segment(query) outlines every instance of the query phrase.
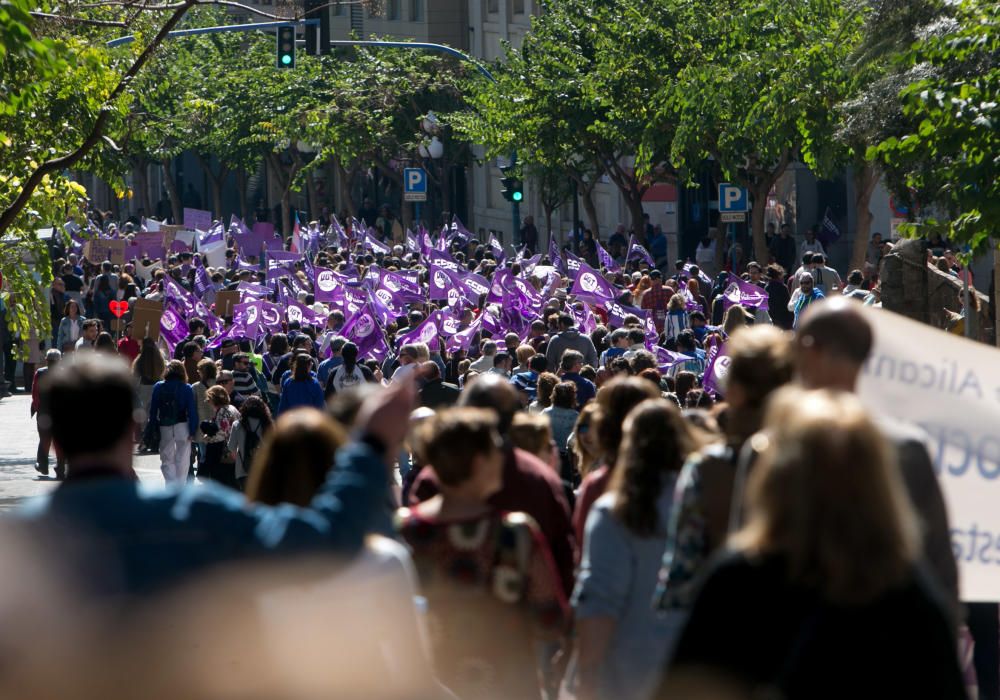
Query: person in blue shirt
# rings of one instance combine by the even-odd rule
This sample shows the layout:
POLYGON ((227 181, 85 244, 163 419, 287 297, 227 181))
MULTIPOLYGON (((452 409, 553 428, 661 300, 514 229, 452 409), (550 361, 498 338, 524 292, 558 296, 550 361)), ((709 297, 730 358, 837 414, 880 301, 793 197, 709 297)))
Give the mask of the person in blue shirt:
POLYGON ((547 361, 544 354, 536 354, 531 357, 528 364, 529 370, 526 372, 520 372, 516 374, 511 378, 511 382, 518 391, 522 401, 523 406, 527 406, 535 400, 537 392, 537 382, 539 375, 547 370, 547 361))
POLYGON ((593 382, 580 375, 579 371, 583 368, 584 358, 583 353, 573 350, 567 350, 562 354, 561 367, 562 373, 561 377, 562 381, 573 381, 577 386, 577 408, 580 409, 596 396, 596 387, 593 382))
POLYGON ((50 494, 25 504, 11 516, 27 524, 29 534, 38 537, 65 568, 76 594, 103 599, 154 594, 220 564, 301 554, 329 554, 349 557, 359 550, 367 533, 388 526, 388 455, 397 455, 407 431, 415 397, 414 382, 403 382, 367 398, 356 419, 356 441, 342 447, 324 485, 306 509, 290 506, 248 506, 242 494, 222 486, 179 483, 162 489, 138 483, 132 465, 137 417, 131 376, 122 362, 99 354, 88 353, 56 366, 42 389, 40 419, 50 426, 54 443, 67 460, 66 480, 50 494), (101 411, 93 410, 95 397, 100 397, 101 411))
POLYGON ((192 439, 199 429, 198 414, 193 389, 187 383, 187 374, 184 363, 178 360, 172 360, 167 365, 163 379, 154 385, 149 408, 149 422, 153 430, 158 429, 160 434, 159 451, 162 475, 167 483, 185 481, 189 470, 192 439))
POLYGON ((705 369, 707 354, 705 350, 698 347, 695 338, 695 333, 690 329, 686 329, 677 336, 677 352, 678 352, 690 358, 673 367, 671 371, 675 375, 680 372, 687 371, 700 375, 704 373, 705 369))
POLYGON ((325 387, 330 374, 333 370, 342 365, 344 361, 341 353, 344 345, 348 342, 346 338, 338 336, 331 339, 329 349, 332 356, 320 362, 317 371, 317 378, 320 384, 325 387))
POLYGON ((307 352, 299 352, 293 359, 291 376, 283 381, 281 389, 281 396, 277 412, 278 415, 297 407, 310 406, 322 411, 325 406, 325 400, 323 388, 312 371, 313 359, 307 352))
POLYGON ((609 343, 608 349, 603 352, 600 357, 600 367, 609 367, 612 360, 618 357, 624 356, 630 346, 628 329, 622 328, 618 328, 611 332, 608 337, 609 343))

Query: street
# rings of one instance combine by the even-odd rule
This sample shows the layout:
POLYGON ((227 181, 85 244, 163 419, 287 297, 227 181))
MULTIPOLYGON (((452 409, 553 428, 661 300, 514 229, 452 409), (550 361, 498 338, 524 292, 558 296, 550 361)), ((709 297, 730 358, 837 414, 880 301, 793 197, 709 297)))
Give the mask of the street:
MULTIPOLYGON (((27 498, 47 493, 58 484, 54 476, 55 452, 50 455, 50 474, 47 478, 34 470, 37 436, 35 420, 29 416, 30 408, 30 395, 18 394, 0 400, 0 511, 11 509, 27 498)), ((163 483, 157 454, 137 456, 134 463, 136 471, 142 481, 158 484, 163 483)))

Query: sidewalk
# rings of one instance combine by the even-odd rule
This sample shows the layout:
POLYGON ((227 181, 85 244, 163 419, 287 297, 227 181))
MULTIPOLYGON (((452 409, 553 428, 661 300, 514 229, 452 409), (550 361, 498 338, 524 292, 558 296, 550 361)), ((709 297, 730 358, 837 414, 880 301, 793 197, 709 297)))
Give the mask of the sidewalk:
MULTIPOLYGON (((35 420, 29 416, 30 408, 30 395, 18 394, 0 400, 0 511, 12 508, 26 498, 47 493, 58 484, 54 477, 55 453, 50 454, 50 475, 46 477, 39 474, 34 468, 37 445, 37 434, 35 420)), ((163 479, 160 472, 158 455, 136 456, 134 463, 136 471, 143 482, 152 484, 163 485, 163 479)))

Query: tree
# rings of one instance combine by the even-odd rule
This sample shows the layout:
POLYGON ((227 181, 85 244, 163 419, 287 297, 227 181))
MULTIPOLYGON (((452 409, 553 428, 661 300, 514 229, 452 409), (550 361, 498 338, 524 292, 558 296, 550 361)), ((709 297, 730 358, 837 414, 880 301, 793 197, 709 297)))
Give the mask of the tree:
POLYGON ((711 156, 716 161, 724 176, 748 189, 752 200, 751 223, 755 253, 761 256, 766 249, 764 223, 767 194, 791 163, 800 159, 814 167, 821 163, 820 154, 832 138, 836 120, 832 107, 842 99, 847 89, 846 61, 863 17, 842 3, 829 0, 804 0, 790 4, 781 0, 731 0, 695 17, 687 32, 696 37, 697 55, 682 69, 659 102, 659 120, 676 123, 676 136, 672 142, 671 161, 690 174, 696 164, 711 156))
POLYGON ((1000 216, 1000 33, 1000 5, 984 0, 963 0, 954 7, 954 16, 929 27, 924 35, 903 58, 905 64, 921 74, 902 89, 898 97, 904 114, 911 119, 916 128, 899 138, 892 136, 871 149, 869 155, 905 172, 904 185, 914 191, 920 204, 937 211, 901 229, 906 235, 919 236, 935 232, 970 247, 972 253, 986 245, 990 237, 997 235, 1000 216))

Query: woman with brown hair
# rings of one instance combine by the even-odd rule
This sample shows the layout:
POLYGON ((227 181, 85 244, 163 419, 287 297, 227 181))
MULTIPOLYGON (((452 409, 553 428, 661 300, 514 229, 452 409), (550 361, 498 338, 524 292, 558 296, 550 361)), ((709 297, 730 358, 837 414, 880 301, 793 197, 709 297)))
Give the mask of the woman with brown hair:
POLYGON ((577 646, 574 668, 566 680, 578 699, 603 698, 648 698, 655 688, 660 672, 680 629, 680 614, 656 615, 649 608, 665 541, 675 482, 685 458, 700 445, 696 433, 673 404, 660 398, 643 402, 627 415, 617 466, 607 493, 597 500, 587 519, 580 572, 573 598, 577 624, 577 646))
POLYGON ((477 700, 541 698, 541 672, 549 669, 539 668, 539 645, 560 641, 567 628, 569 613, 549 546, 534 520, 523 513, 496 512, 488 501, 503 486, 504 450, 495 411, 462 407, 442 412, 420 424, 417 437, 419 461, 436 475, 441 493, 397 514, 399 536, 411 547, 432 621, 435 666, 440 680, 461 698, 477 700))
POLYGON ((311 408, 301 408, 289 411, 278 418, 273 427, 264 437, 253 458, 246 484, 246 497, 248 501, 272 505, 286 503, 306 507, 327 478, 327 473, 333 464, 336 451, 347 442, 347 436, 342 427, 322 412, 311 408))
POLYGON ((556 374, 549 372, 543 372, 538 377, 536 384, 536 399, 529 405, 528 409, 529 413, 536 414, 541 414, 543 410, 552 406, 552 397, 554 388, 560 382, 559 378, 556 374))
POLYGON ((677 686, 689 670, 701 679, 724 677, 734 691, 756 696, 789 698, 918 697, 946 700, 966 698, 954 632, 934 582, 917 564, 921 548, 919 526, 890 448, 858 400, 852 395, 791 390, 777 398, 767 420, 769 431, 753 438, 761 453, 747 482, 747 523, 731 539, 732 552, 716 563, 698 593, 660 697, 677 697, 677 686))
POLYGON ((597 402, 592 402, 582 408, 567 445, 572 449, 576 470, 576 480, 580 480, 599 467, 599 449, 594 428, 597 411, 597 402))
POLYGON ((236 408, 230 404, 229 394, 222 386, 216 385, 208 388, 205 394, 205 400, 213 411, 211 419, 199 422, 200 434, 204 435, 205 452, 199 475, 202 479, 211 479, 231 488, 237 488, 235 473, 235 460, 227 445, 233 426, 239 419, 240 415, 236 408))
POLYGON ((582 542, 587 517, 593 504, 605 491, 610 482, 617 462, 619 446, 622 439, 624 421, 630 411, 645 400, 660 398, 660 393, 650 380, 635 377, 613 380, 601 388, 595 399, 598 407, 595 419, 596 438, 601 466, 588 474, 581 484, 580 495, 573 513, 573 527, 578 542, 582 542))

